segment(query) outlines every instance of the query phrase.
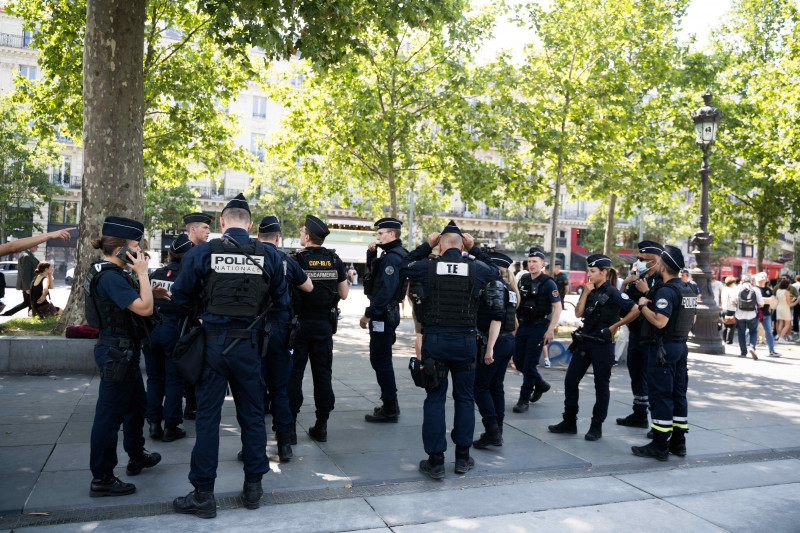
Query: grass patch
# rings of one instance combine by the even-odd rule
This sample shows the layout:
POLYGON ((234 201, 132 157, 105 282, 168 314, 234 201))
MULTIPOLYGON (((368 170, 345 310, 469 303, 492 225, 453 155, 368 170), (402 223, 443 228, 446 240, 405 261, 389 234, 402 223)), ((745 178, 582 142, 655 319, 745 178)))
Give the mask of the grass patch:
POLYGON ((44 318, 18 318, 12 319, 0 324, 0 335, 8 335, 25 336, 29 335, 36 336, 41 336, 50 335, 52 330, 58 322, 59 318, 58 315, 44 318))

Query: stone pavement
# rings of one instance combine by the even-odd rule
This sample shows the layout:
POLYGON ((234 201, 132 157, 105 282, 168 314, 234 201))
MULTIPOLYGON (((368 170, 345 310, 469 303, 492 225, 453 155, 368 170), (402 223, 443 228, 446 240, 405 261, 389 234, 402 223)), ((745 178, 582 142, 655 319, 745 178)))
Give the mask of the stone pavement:
MULTIPOLYGON (((423 390, 414 387, 406 368, 413 351, 413 323, 403 320, 394 351, 402 415, 398 424, 370 425, 362 417, 378 404, 379 393, 367 354, 368 337, 356 324, 365 300, 357 288, 343 308, 343 319, 334 342, 334 388, 337 404, 329 422, 329 442, 316 444, 304 432, 314 421, 310 376, 305 381, 305 406, 298 419, 298 441, 291 463, 278 464, 273 433, 268 440, 272 471, 264 479, 264 506, 254 513, 240 508, 242 468, 235 456, 241 444, 232 399, 225 400, 221 428, 220 459, 216 489, 221 510, 213 522, 171 514, 171 499, 188 492, 189 455, 194 441, 194 423, 185 422, 188 438, 171 443, 147 441, 147 449, 163 454, 162 464, 131 479, 123 470, 127 459, 120 445, 118 475, 137 484, 137 492, 129 497, 89 499, 88 443, 97 391, 97 375, 0 376, 0 529, 47 527, 76 531, 127 530, 242 530, 269 523, 271 528, 290 531, 345 531, 377 528, 385 531, 512 530, 622 531, 646 526, 651 531, 800 531, 800 346, 781 346, 784 358, 768 358, 764 349, 759 361, 737 358, 738 348, 723 356, 690 355, 689 456, 663 463, 632 456, 629 446, 646 443, 645 430, 616 426, 614 419, 629 413, 632 399, 626 368, 616 366, 612 378, 612 399, 603 439, 593 443, 583 440, 595 395, 590 374, 583 381, 578 436, 550 435, 546 426, 559 421, 562 410, 564 365, 542 370, 553 389, 524 415, 511 413, 522 377, 510 371, 507 376, 507 410, 504 447, 472 451, 477 467, 465 476, 453 475, 453 445, 446 454, 448 476, 442 483, 425 480, 416 469, 424 455, 421 439, 423 390)), ((447 419, 452 422, 452 402, 448 401, 447 419)), ((476 436, 481 432, 480 417, 476 414, 476 436)))

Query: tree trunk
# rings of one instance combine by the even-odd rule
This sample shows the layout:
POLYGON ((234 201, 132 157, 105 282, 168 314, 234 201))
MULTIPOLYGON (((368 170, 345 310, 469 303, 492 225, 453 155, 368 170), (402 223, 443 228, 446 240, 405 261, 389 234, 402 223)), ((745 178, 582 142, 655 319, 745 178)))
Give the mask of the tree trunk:
POLYGON ((550 253, 550 261, 551 265, 555 265, 556 255, 556 241, 559 203, 560 188, 563 175, 563 160, 567 115, 569 108, 571 96, 568 90, 565 94, 565 100, 561 125, 561 136, 559 144, 559 149, 557 167, 557 173, 554 194, 554 203, 551 218, 550 253))
POLYGON ((89 243, 100 236, 104 217, 111 215, 141 219, 143 211, 143 62, 146 0, 88 0, 83 61, 83 133, 84 155, 81 208, 78 238, 77 260, 70 298, 54 333, 62 334, 67 325, 85 322, 84 302, 82 284, 89 265, 99 256, 89 243))
POLYGON ((611 258, 612 250, 615 244, 615 209, 617 196, 614 192, 610 197, 608 206, 606 230, 604 242, 603 253, 611 258))

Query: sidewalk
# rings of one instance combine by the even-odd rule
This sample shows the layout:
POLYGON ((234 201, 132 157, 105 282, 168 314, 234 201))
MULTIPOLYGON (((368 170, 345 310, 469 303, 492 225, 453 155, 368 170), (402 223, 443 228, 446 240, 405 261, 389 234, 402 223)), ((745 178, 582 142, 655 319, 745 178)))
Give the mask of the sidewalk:
MULTIPOLYGON (((461 478, 452 473, 454 446, 446 454, 448 477, 444 482, 427 481, 417 470, 418 461, 425 458, 421 438, 423 390, 414 387, 406 368, 413 351, 413 323, 404 319, 398 334, 394 360, 402 413, 398 424, 370 425, 362 417, 379 403, 379 391, 368 359, 367 334, 356 325, 365 300, 357 288, 348 299, 334 344, 334 387, 337 407, 330 417, 328 443, 315 443, 304 432, 314 421, 310 375, 304 382, 305 405, 298 419, 298 442, 291 463, 278 463, 273 432, 268 435, 272 471, 264 479, 264 505, 256 513, 239 509, 243 467, 235 458, 241 444, 232 399, 226 399, 221 426, 220 459, 216 489, 221 509, 216 522, 170 514, 172 498, 188 493, 189 455, 194 442, 194 422, 185 422, 188 438, 171 443, 146 441, 147 449, 163 454, 162 464, 132 479, 123 472, 127 457, 119 444, 119 476, 138 485, 136 494, 121 498, 89 498, 88 444, 97 392, 97 376, 60 375, 46 376, 0 375, 0 515, 0 530, 26 526, 72 523, 63 530, 90 531, 122 527, 126 530, 193 530, 256 527, 267 519, 272 528, 301 531, 341 531, 391 527, 393 531, 459 529, 558 529, 625 530, 621 524, 661 524, 677 530, 740 530, 753 519, 751 530, 797 531, 800 498, 800 346, 781 346, 783 358, 739 359, 737 345, 725 356, 690 355, 688 457, 663 463, 632 456, 629 446, 647 443, 644 430, 616 426, 614 419, 630 413, 632 397, 626 368, 615 367, 612 378, 612 398, 602 440, 592 443, 584 440, 594 396, 591 374, 583 380, 578 436, 550 435, 546 426, 558 422, 563 408, 563 365, 541 371, 554 388, 522 416, 510 410, 516 400, 522 377, 510 371, 506 379, 507 412, 503 447, 472 451, 477 467, 461 478), (51 513, 46 516, 22 516, 18 513, 51 513), (100 522, 106 520, 148 517, 120 522, 100 522)), ((483 429, 476 411, 476 438, 483 429)), ((447 419, 452 423, 452 401, 448 400, 447 419)))

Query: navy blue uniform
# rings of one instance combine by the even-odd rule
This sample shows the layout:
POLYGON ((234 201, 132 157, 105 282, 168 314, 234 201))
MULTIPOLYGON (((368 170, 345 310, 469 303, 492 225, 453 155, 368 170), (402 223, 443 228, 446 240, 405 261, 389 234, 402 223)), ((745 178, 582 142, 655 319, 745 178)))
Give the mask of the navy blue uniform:
MULTIPOLYGON (((611 372, 614 362, 613 343, 583 342, 580 346, 582 353, 574 354, 570 361, 565 379, 565 416, 576 416, 579 410, 579 385, 590 365, 593 369, 596 397, 591 421, 600 424, 606 419, 610 396, 609 387, 611 372)), ((583 318, 585 334, 595 337, 600 337, 602 328, 607 328, 617 322, 620 316, 625 315, 633 308, 635 302, 607 282, 592 291, 587 298, 586 307, 583 318), (607 302, 601 306, 605 311, 599 311, 603 316, 598 320, 593 320, 593 312, 590 308, 590 300, 604 294, 609 297, 607 302)))
MULTIPOLYGON (((108 351, 111 345, 102 340, 118 337, 123 343, 130 342, 129 348, 134 351, 134 358, 131 364, 132 369, 126 380, 121 382, 112 382, 101 378, 95 415, 91 433, 90 467, 94 477, 98 479, 113 477, 113 471, 118 462, 116 453, 120 424, 123 429, 123 446, 132 461, 139 459, 144 455, 145 440, 143 435, 144 415, 146 407, 146 395, 140 367, 140 354, 141 348, 139 340, 128 338, 108 330, 100 329, 101 338, 94 347, 94 357, 98 368, 102 371, 105 364, 109 359, 108 351)), ((97 297, 111 300, 119 309, 123 310, 140 297, 121 273, 111 270, 103 273, 97 281, 96 286, 97 297)), ((121 344, 117 349, 126 350, 121 344)))
MULTIPOLYGON (((646 415, 649 403, 648 390, 646 377, 647 371, 647 346, 641 346, 648 339, 643 339, 641 333, 643 317, 639 317, 628 325, 629 331, 629 339, 627 351, 627 365, 631 382, 631 387, 633 395, 633 412, 646 420, 646 415)), ((650 276, 644 277, 649 290, 662 283, 661 275, 657 272, 650 276)), ((629 287, 626 291, 634 303, 638 302, 639 297, 644 295, 633 287, 629 287)))
MULTIPOLYGON (((221 354, 233 340, 225 335, 227 331, 242 331, 257 317, 235 317, 216 314, 205 311, 201 317, 206 336, 205 362, 201 377, 196 386, 198 408, 196 422, 196 442, 192 452, 189 480, 200 491, 213 492, 217 469, 221 412, 228 382, 233 394, 242 435, 242 452, 246 482, 259 482, 269 466, 265 450, 266 440, 264 401, 264 386, 258 349, 260 328, 254 328, 250 338, 241 340, 226 356, 221 354)), ((200 243, 183 256, 181 273, 173 286, 173 302, 179 305, 188 305, 200 289, 201 281, 212 272, 211 261, 211 243, 200 243)), ((271 276, 268 291, 273 306, 286 308, 289 303, 282 259, 273 247, 264 246, 264 269, 271 276)), ((241 245, 247 244, 251 238, 245 229, 231 228, 224 233, 241 245)))
MULTIPOLYGON (((425 451, 429 454, 443 453, 447 450, 446 433, 445 406, 447 391, 447 370, 452 374, 455 407, 454 424, 451 437, 457 448, 468 449, 472 443, 474 428, 474 398, 475 362, 477 353, 476 326, 453 326, 428 323, 424 313, 419 318, 423 326, 422 360, 433 359, 447 369, 440 380, 438 389, 426 389, 422 434, 425 451)), ((413 283, 419 283, 423 302, 430 296, 429 276, 431 248, 426 241, 407 257, 409 262, 403 273, 413 283)), ((481 290, 488 282, 499 278, 497 268, 475 260, 475 280, 472 298, 477 302, 481 290)), ((456 248, 450 248, 442 254, 441 261, 461 259, 461 252, 456 248)), ((502 316, 501 311, 491 318, 499 320, 502 316)), ((473 253, 478 254, 478 250, 473 247, 473 253)))

